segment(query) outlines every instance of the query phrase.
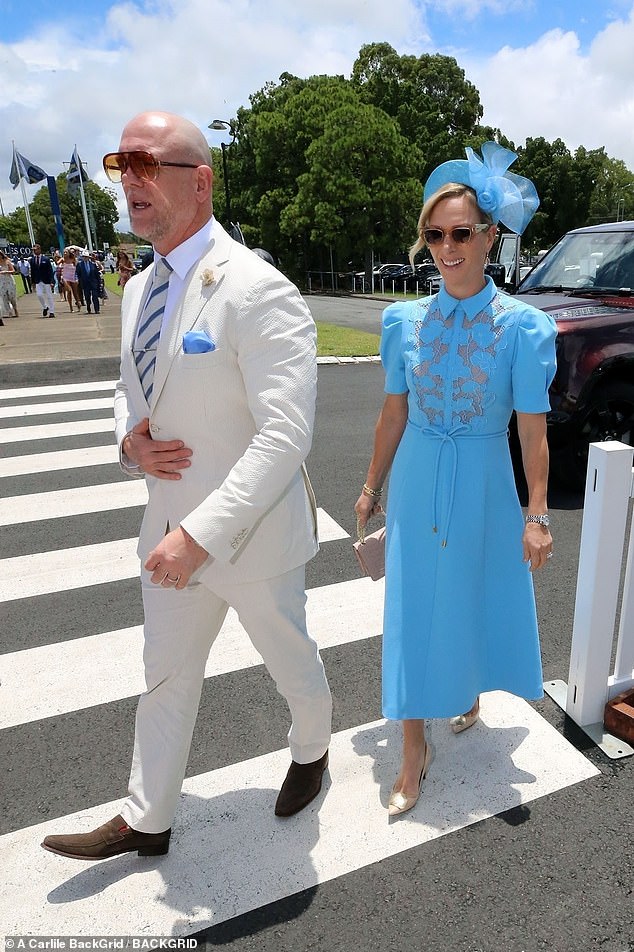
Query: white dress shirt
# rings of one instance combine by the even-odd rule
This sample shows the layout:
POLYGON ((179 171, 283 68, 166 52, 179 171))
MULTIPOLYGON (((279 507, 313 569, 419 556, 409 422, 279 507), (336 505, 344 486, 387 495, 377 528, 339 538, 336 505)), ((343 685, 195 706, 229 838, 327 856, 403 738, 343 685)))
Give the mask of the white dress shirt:
POLYGON ((154 260, 163 257, 169 264, 173 270, 170 276, 168 293, 161 326, 162 333, 169 321, 183 289, 184 284, 190 271, 202 257, 213 237, 215 219, 212 216, 198 231, 175 248, 168 255, 162 256, 155 251, 154 260))

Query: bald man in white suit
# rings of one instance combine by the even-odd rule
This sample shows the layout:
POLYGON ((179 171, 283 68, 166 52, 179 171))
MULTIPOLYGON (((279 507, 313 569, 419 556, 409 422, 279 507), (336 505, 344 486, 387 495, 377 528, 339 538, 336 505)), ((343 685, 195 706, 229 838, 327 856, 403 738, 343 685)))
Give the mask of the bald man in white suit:
POLYGON ((112 180, 123 182, 133 232, 149 240, 169 268, 169 283, 149 394, 136 363, 138 324, 153 282, 153 267, 128 281, 122 303, 121 375, 115 394, 116 433, 123 469, 131 476, 146 477, 149 495, 139 540, 144 611, 144 661, 147 690, 139 700, 129 794, 118 815, 90 833, 47 836, 42 845, 52 852, 80 859, 100 859, 135 850, 141 855, 166 854, 197 713, 207 656, 229 606, 233 606, 289 706, 292 720, 288 738, 292 761, 274 807, 278 817, 294 815, 318 796, 327 762, 331 725, 331 697, 317 646, 307 633, 305 618, 305 563, 317 552, 316 507, 304 463, 311 444, 316 391, 315 326, 298 290, 278 271, 226 234, 212 214, 212 173, 208 146, 202 133, 184 118, 156 111, 134 117, 123 130, 119 152, 105 156, 104 165, 112 180))

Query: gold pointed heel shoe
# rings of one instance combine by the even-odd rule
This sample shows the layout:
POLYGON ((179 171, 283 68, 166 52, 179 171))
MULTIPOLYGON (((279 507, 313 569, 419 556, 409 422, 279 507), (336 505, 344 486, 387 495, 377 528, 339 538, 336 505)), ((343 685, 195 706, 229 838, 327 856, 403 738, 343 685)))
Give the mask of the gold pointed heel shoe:
POLYGON ((467 713, 456 716, 450 719, 450 725, 453 732, 457 734, 466 730, 474 725, 479 718, 479 703, 475 706, 475 710, 467 713))
POLYGON ((424 763, 420 775, 417 793, 413 796, 408 797, 393 787, 388 802, 388 814, 390 817, 399 816, 411 810, 415 805, 419 799, 422 783, 426 776, 432 759, 432 754, 430 744, 426 743, 424 763))

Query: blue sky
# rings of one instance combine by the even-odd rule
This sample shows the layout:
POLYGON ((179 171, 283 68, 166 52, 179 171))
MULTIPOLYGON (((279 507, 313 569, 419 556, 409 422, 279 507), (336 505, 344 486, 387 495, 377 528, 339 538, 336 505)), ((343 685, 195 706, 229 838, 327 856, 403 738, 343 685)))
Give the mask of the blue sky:
MULTIPOLYGON (((536 0, 526 2, 484 2, 438 3, 422 1, 414 4, 423 11, 432 36, 447 46, 478 48, 482 54, 495 52, 504 45, 525 46, 533 42, 548 29, 574 30, 585 50, 597 33, 609 23, 629 15, 632 5, 628 0, 536 0)), ((59 21, 61 9, 58 4, 43 0, 0 0, 0 13, 2 17, 2 42, 9 43, 23 40, 33 34, 33 24, 59 21)), ((83 0, 76 8, 77 16, 74 20, 74 32, 81 36, 95 36, 102 27, 106 12, 112 7, 122 5, 114 0, 83 0)), ((140 9, 160 9, 161 3, 148 3, 143 0, 128 0, 128 5, 140 9)), ((254 10, 264 9, 263 3, 250 3, 254 10)))
MULTIPOLYGON (((90 174, 101 184, 100 156, 115 147, 124 122, 143 108, 163 108, 185 114, 204 129, 213 118, 230 118, 252 93, 285 71, 304 76, 322 72, 348 74, 362 44, 386 40, 400 53, 438 52, 454 56, 480 94, 485 122, 498 127, 519 145, 530 136, 561 137, 571 149, 603 147, 634 171, 634 0, 389 0, 299 0, 152 0, 87 0, 65 7, 43 0, 0 0, 0 198, 7 213, 23 202, 19 190, 13 191, 7 180, 11 158, 11 139, 26 157, 57 175, 76 143, 90 174)), ((218 145, 221 135, 209 132, 210 144, 218 145)))
POLYGON ((446 7, 431 5, 427 7, 427 19, 432 35, 450 46, 465 47, 482 55, 495 53, 503 46, 525 47, 537 41, 545 32, 555 29, 575 32, 583 50, 587 49, 598 32, 614 20, 628 15, 633 4, 600 0, 537 0, 525 3, 516 2, 483 4, 470 4, 466 1, 462 4, 456 4, 451 9, 453 15, 447 15, 446 7), (479 7, 479 13, 472 17, 461 15, 461 11, 479 7))

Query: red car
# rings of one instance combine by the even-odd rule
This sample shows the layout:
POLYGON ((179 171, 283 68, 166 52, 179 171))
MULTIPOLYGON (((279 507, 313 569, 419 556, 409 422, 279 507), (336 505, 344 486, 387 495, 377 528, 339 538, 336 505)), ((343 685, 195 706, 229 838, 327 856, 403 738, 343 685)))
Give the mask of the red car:
POLYGON ((558 324, 557 372, 550 389, 551 411, 548 415, 548 433, 552 470, 569 487, 579 489, 584 487, 589 442, 618 440, 634 446, 634 222, 616 222, 576 229, 566 234, 528 274, 516 290, 518 296, 552 315, 558 324))

